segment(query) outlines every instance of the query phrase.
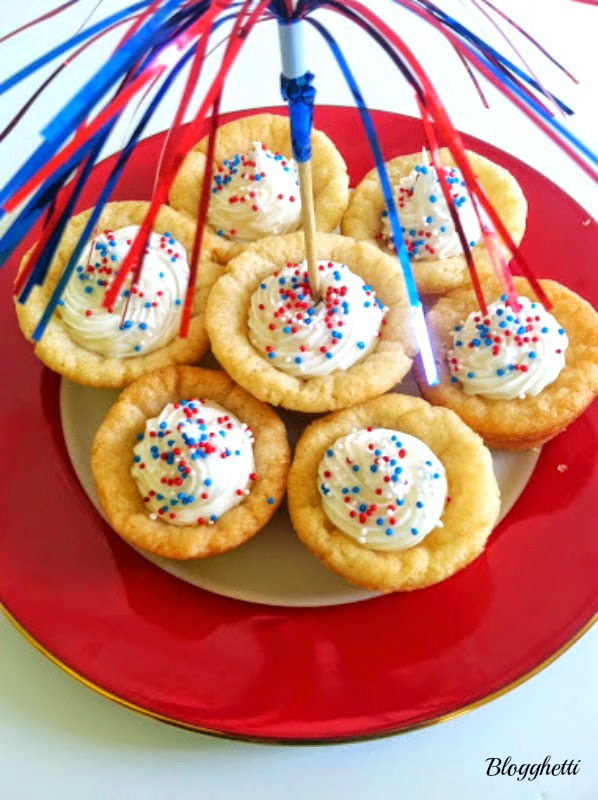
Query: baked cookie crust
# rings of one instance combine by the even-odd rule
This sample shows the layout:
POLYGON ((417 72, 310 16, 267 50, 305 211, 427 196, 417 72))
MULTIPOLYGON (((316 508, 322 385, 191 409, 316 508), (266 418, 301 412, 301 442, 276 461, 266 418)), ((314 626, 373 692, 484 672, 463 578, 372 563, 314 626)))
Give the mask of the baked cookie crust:
MULTIPOLYGON (((439 385, 432 387, 427 384, 421 365, 416 361, 414 365, 416 378, 422 395, 433 404, 450 408, 483 437, 489 447, 507 450, 523 450, 541 445, 561 432, 587 408, 598 392, 598 316, 590 304, 564 286, 552 280, 539 280, 553 306, 550 311, 567 334, 570 343, 565 353, 565 367, 555 381, 542 390, 537 396, 511 400, 493 400, 478 396, 467 396, 457 384, 452 384, 445 353, 454 346, 450 332, 473 311, 479 308, 472 289, 459 289, 438 300, 426 317, 439 374, 439 385)), ((525 278, 514 278, 516 293, 535 301, 535 295, 525 278)), ((501 296, 502 291, 496 282, 484 283, 484 295, 489 303, 501 296)))
POLYGON ((392 394, 376 398, 358 406, 328 415, 310 424, 298 442, 288 481, 288 503, 292 523, 299 537, 318 559, 350 582, 372 590, 384 592, 414 590, 442 581, 468 565, 482 552, 498 516, 500 505, 499 489, 493 473, 491 456, 480 437, 469 428, 450 410, 431 406, 424 399, 392 394), (441 519, 444 527, 434 529, 417 545, 407 550, 384 552, 371 550, 348 537, 332 524, 324 511, 318 485, 318 466, 326 451, 338 438, 368 426, 386 428, 416 436, 432 450, 445 467, 450 501, 446 503, 441 519))
POLYGON ((261 241, 231 262, 227 271, 216 283, 209 297, 207 312, 207 324, 213 353, 233 379, 261 400, 290 409, 308 412, 322 412, 349 406, 385 392, 395 386, 408 372, 417 349, 411 328, 409 307, 400 270, 396 262, 377 248, 332 234, 317 234, 317 259, 344 263, 374 289, 378 298, 389 308, 376 349, 362 362, 322 377, 297 378, 280 371, 258 353, 249 340, 248 319, 251 298, 264 278, 288 263, 297 263, 304 259, 303 236, 301 232, 281 237, 270 237, 261 241))
MULTIPOLYGON (((507 170, 486 158, 471 151, 466 151, 473 169, 493 206, 496 210, 516 244, 522 240, 525 230, 527 211, 527 202, 519 184, 507 170)), ((381 215, 385 207, 377 172, 374 168, 364 178, 351 195, 349 205, 342 219, 341 230, 344 235, 351 236, 357 240, 364 240, 389 253, 377 237, 381 230, 381 215)), ((464 254, 449 258, 426 261, 412 261, 412 267, 418 290, 425 295, 440 294, 471 283, 469 272, 464 254)), ((409 175, 416 165, 421 164, 421 152, 394 158, 386 164, 392 187, 398 184, 400 179, 409 175)), ((479 276, 493 275, 492 262, 483 240, 471 250, 479 276)), ((440 152, 442 164, 456 165, 448 148, 441 148, 440 152)), ((506 258, 510 260, 509 252, 497 236, 497 244, 501 246, 506 258)))
MULTIPOLYGON (((120 388, 144 374, 171 364, 191 364, 197 362, 208 349, 209 343, 205 323, 205 310, 210 289, 222 272, 222 268, 209 258, 209 251, 199 267, 188 338, 177 336, 166 346, 147 354, 129 358, 108 358, 86 349, 72 340, 60 317, 60 306, 56 311, 40 342, 35 344, 35 354, 48 367, 77 383, 90 386, 120 388)), ((72 218, 68 223, 44 284, 34 288, 26 303, 15 302, 18 320, 22 331, 30 341, 36 327, 91 213, 87 210, 72 218)), ((142 224, 150 204, 140 201, 126 201, 106 204, 96 226, 101 230, 142 224)), ((196 228, 188 219, 167 206, 162 206, 153 227, 156 232, 170 231, 190 256, 196 228)), ((23 259, 20 269, 24 268, 32 253, 31 249, 23 259)))
MULTIPOLYGON (((338 226, 349 201, 349 181, 346 164, 332 141, 321 131, 314 129, 312 133, 312 170, 316 227, 318 231, 331 232, 338 226)), ((237 153, 248 152, 254 141, 262 141, 270 150, 279 152, 288 158, 292 157, 289 122, 286 116, 271 114, 256 114, 227 123, 218 129, 215 148, 215 166, 237 153)), ((172 207, 195 220, 206 166, 208 137, 204 137, 187 155, 171 188, 168 201, 172 207)), ((206 239, 217 260, 224 265, 248 248, 251 244, 232 241, 218 235, 208 223, 205 232, 206 239)))
POLYGON ((124 539, 135 546, 158 555, 175 559, 193 559, 215 555, 237 547, 257 533, 273 515, 284 495, 290 460, 290 451, 284 423, 267 405, 257 400, 234 383, 224 372, 183 366, 171 366, 140 378, 124 390, 98 430, 93 444, 91 462, 98 498, 110 525, 124 539), (248 494, 239 505, 226 512, 212 525, 174 526, 160 518, 150 519, 137 485, 131 473, 133 454, 138 434, 143 432, 146 420, 157 416, 167 404, 193 397, 202 397, 220 404, 252 428, 254 436, 253 450, 257 477, 248 494))

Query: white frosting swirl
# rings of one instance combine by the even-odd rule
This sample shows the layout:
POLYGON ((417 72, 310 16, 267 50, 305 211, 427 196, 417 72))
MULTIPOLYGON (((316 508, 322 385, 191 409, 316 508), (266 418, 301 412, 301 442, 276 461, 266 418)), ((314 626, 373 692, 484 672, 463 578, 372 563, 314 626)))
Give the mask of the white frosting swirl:
POLYGON ((125 258, 139 230, 139 226, 128 226, 114 231, 106 230, 93 238, 84 249, 79 263, 64 292, 60 306, 61 318, 73 340, 86 349, 107 357, 126 358, 149 353, 170 343, 177 333, 189 276, 185 249, 167 232, 163 234, 151 233, 145 253, 138 286, 131 291, 133 276, 129 274, 116 303, 110 311, 102 306, 107 291, 125 258), (128 299, 124 323, 123 316, 128 299))
POLYGON ((398 551, 418 545, 435 527, 442 527, 441 518, 447 496, 447 483, 444 467, 428 447, 416 437, 394 430, 370 428, 356 431, 337 440, 326 452, 319 466, 318 477, 324 512, 338 529, 367 548, 378 551, 398 551))
POLYGON ((565 351, 568 345, 568 338, 556 319, 539 304, 520 296, 521 310, 515 313, 504 296, 489 306, 486 317, 480 311, 471 313, 452 333, 454 348, 447 354, 452 383, 460 382, 466 395, 480 395, 486 398, 510 400, 536 396, 547 386, 555 381, 565 365, 565 351))
POLYGON ((249 153, 235 155, 224 161, 215 174, 208 216, 208 222, 219 235, 235 241, 255 241, 265 236, 285 234, 297 230, 301 220, 301 203, 295 162, 279 153, 272 153, 263 143, 255 141, 249 153))
POLYGON ((227 511, 236 506, 249 494, 251 482, 256 479, 252 445, 253 439, 251 429, 225 409, 213 402, 195 398, 167 405, 158 417, 146 420, 145 434, 138 434, 139 443, 135 447, 132 474, 152 518, 161 517, 170 524, 178 526, 212 524, 227 511))
MULTIPOLYGON (((399 185, 394 187, 396 203, 404 239, 410 258, 415 261, 444 259, 462 254, 463 250, 443 192, 435 167, 429 164, 425 149, 422 155, 422 166, 416 166, 408 176, 400 179, 399 185)), ((475 246, 482 236, 476 213, 465 187, 461 171, 455 167, 443 167, 459 219, 470 247, 475 246)), ((382 230, 380 237, 389 249, 396 250, 387 210, 382 213, 382 230)))
POLYGON ((310 291, 308 275, 305 263, 289 265, 263 280, 252 296, 248 320, 250 341, 259 353, 278 369, 296 377, 308 378, 330 374, 339 369, 347 369, 362 360, 375 349, 387 308, 377 299, 371 286, 367 285, 344 264, 320 261, 322 300, 315 303, 310 291))

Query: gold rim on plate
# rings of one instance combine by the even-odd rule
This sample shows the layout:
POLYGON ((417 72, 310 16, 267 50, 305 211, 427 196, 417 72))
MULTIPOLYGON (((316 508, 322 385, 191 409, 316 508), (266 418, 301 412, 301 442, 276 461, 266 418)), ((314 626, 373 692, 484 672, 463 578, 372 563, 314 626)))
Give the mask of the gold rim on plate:
POLYGON ((223 732, 174 719, 137 705, 112 693, 89 680, 55 656, 29 633, 0 601, 0 610, 17 631, 36 649, 67 674, 99 695, 143 716, 183 729, 225 739, 263 744, 306 745, 321 745, 351 743, 383 738, 424 728, 455 719, 471 711, 478 709, 503 696, 532 678, 554 662, 588 632, 598 619, 598 613, 594 614, 577 633, 551 655, 529 671, 503 687, 462 707, 429 720, 393 730, 375 733, 333 738, 322 738, 314 739, 263 737, 223 732))

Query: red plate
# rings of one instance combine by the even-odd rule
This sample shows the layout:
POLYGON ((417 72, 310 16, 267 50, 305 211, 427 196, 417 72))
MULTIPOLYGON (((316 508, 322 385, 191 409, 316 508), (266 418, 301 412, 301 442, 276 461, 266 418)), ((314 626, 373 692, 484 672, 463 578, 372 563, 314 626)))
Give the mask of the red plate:
MULTIPOLYGON (((58 404, 59 377, 39 365, 17 329, 10 297, 17 257, 0 277, 0 321, 4 358, 0 395, 0 472, 4 489, 1 524, 0 595, 6 609, 31 640, 72 673, 106 695, 158 717, 192 727, 234 736, 280 740, 332 740, 383 734, 445 718, 494 696, 529 675, 567 646, 590 622, 597 606, 597 541, 592 523, 598 421, 595 407, 545 448, 531 480, 519 501, 491 538, 487 550, 472 566, 438 586, 412 593, 388 596, 349 605, 318 608, 280 608, 245 603, 201 591, 157 569, 122 542, 95 512, 76 479, 63 443, 58 404)), ((520 161, 484 143, 464 137, 472 148, 508 168, 519 179, 531 206, 523 250, 540 276, 555 277, 595 303, 598 283, 591 265, 598 261, 598 235, 586 212, 556 186, 520 161)), ((364 137, 354 138, 359 122, 353 109, 319 108, 315 123, 333 137, 348 162, 354 182, 372 165, 364 137)), ((138 145, 114 199, 148 198, 163 139, 161 134, 138 145)), ((387 155, 418 150, 423 142, 420 121, 377 111, 374 116, 387 155)), ((90 205, 114 160, 110 159, 95 170, 80 208, 90 205)))

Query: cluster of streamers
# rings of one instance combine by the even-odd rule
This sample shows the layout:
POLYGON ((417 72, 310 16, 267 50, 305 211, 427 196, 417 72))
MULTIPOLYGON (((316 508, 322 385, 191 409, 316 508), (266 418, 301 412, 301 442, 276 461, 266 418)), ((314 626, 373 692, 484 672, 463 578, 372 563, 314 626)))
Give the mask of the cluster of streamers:
MULTIPOLYGON (((33 256, 15 284, 17 298, 24 303, 35 285, 43 284, 68 220, 76 208, 82 189, 118 120, 130 104, 146 102, 111 171, 33 336, 39 341, 88 242, 94 234, 102 208, 109 199, 132 152, 176 78, 188 67, 181 99, 171 125, 148 213, 105 299, 106 308, 114 305, 127 280, 138 281, 145 247, 160 208, 187 151, 208 131, 207 171, 197 209, 198 232, 189 261, 189 283, 181 318, 181 336, 187 333, 201 252, 202 231, 207 217, 219 103, 225 81, 252 28, 261 21, 273 20, 283 27, 302 19, 313 26, 329 47, 355 99, 380 178, 397 255, 403 272, 415 328, 429 381, 435 382, 435 366, 392 189, 371 117, 349 65, 337 41, 315 16, 319 10, 332 10, 353 22, 386 52, 413 89, 422 117, 425 138, 466 259, 483 314, 486 306, 469 247, 440 166, 438 138, 448 145, 462 174, 499 279, 515 307, 517 302, 498 237, 513 255, 522 273, 528 277, 540 301, 548 308, 547 299, 473 173, 460 138, 423 67, 400 35, 360 0, 176 0, 138 0, 101 20, 84 25, 79 31, 0 82, 0 96, 52 62, 60 63, 0 134, 0 141, 17 129, 30 107, 64 69, 75 68, 78 56, 111 31, 124 31, 112 54, 43 129, 41 144, 0 190, 0 217, 13 212, 13 218, 0 240, 0 264, 39 222, 43 228, 33 256), (215 77, 208 86, 190 123, 182 125, 191 107, 207 55, 218 49, 221 57, 215 77), (221 48, 209 45, 220 27, 228 23, 221 48)), ((481 93, 478 77, 484 77, 551 137, 584 170, 596 178, 598 158, 563 126, 556 114, 571 114, 567 106, 548 91, 524 62, 507 34, 503 33, 520 67, 436 4, 427 0, 386 0, 413 13, 447 37, 481 93)), ((470 0, 471 6, 498 27, 502 25, 531 42, 556 66, 566 71, 523 30, 489 0, 470 0)), ((20 29, 0 38, 0 43, 75 6, 80 0, 70 0, 20 29)))

